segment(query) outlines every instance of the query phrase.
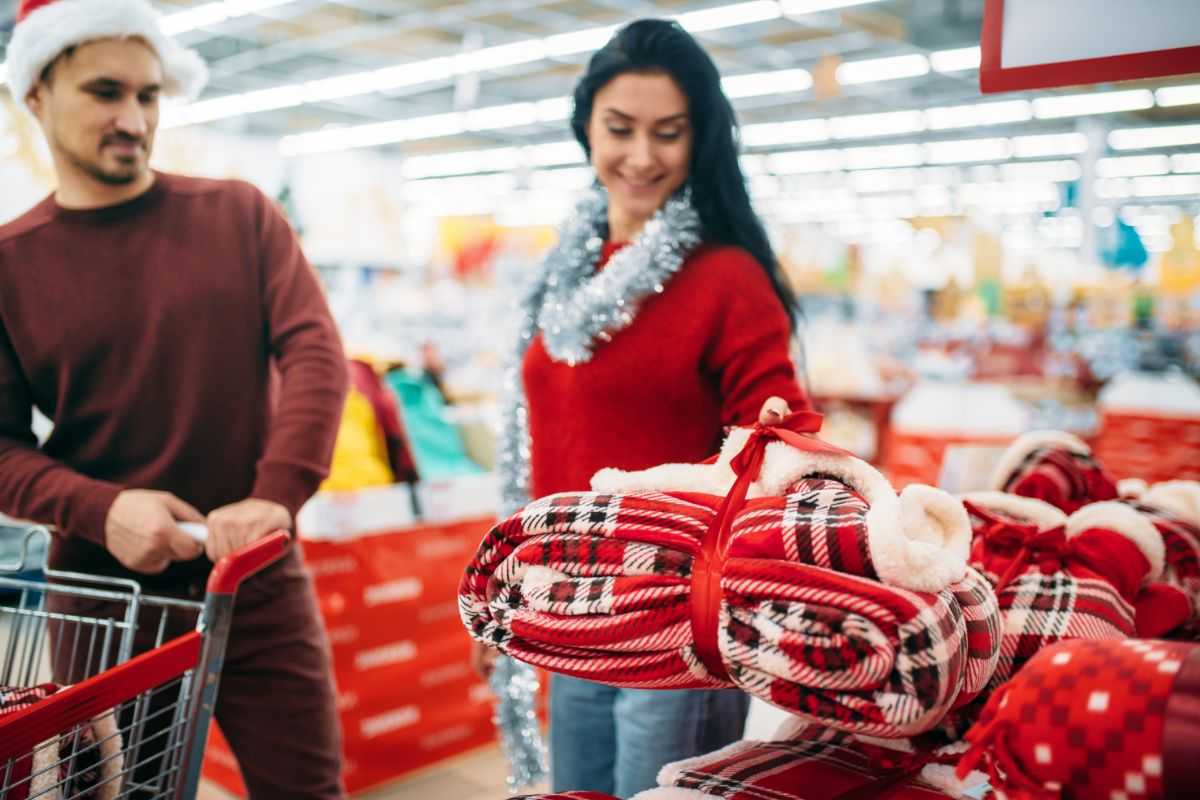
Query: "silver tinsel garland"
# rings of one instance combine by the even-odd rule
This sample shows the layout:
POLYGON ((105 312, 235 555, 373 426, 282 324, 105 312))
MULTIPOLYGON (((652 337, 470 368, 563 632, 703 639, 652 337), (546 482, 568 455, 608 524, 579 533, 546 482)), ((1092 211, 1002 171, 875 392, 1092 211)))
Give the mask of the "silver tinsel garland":
POLYGON ((501 736, 501 747, 509 764, 508 787, 512 793, 541 781, 548 772, 546 748, 542 740, 536 708, 536 697, 539 684, 538 676, 533 668, 508 657, 500 657, 496 662, 489 678, 489 686, 498 699, 493 720, 501 736))
MULTIPOLYGON (((503 419, 496 464, 501 478, 501 516, 510 516, 530 501, 530 445, 527 407, 521 376, 521 365, 526 349, 539 332, 551 359, 573 366, 590 360, 595 343, 611 340, 612 335, 631 324, 643 299, 661 291, 701 240, 701 223, 686 186, 671 197, 647 223, 631 244, 616 253, 598 274, 596 268, 607 229, 608 194, 602 187, 595 187, 584 196, 560 230, 559 239, 520 299, 521 317, 519 338, 505 370, 503 419)), ((490 682, 499 699, 495 717, 510 766, 509 789, 535 784, 546 775, 546 752, 537 721, 534 703, 538 682, 534 670, 503 656, 497 662, 490 682)))

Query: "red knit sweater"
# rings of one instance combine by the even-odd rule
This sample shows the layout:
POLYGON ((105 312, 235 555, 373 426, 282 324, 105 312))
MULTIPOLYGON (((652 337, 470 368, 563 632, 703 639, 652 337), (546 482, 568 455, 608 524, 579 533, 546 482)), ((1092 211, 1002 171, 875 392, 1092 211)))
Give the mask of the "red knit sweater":
MULTIPOLYGON (((55 563, 93 572, 121 574, 124 570, 103 548, 105 519, 115 495, 125 487, 169 490, 204 512, 251 496, 276 501, 295 513, 327 473, 345 392, 346 372, 343 350, 315 274, 306 261, 291 228, 270 200, 249 184, 159 175, 150 191, 124 204, 86 212, 62 209, 51 196, 17 220, 0 227, 0 511, 59 526, 55 563), (29 428, 34 404, 56 423, 52 435, 39 450, 29 428), (271 402, 271 364, 281 376, 278 406, 271 402)), ((155 584, 202 572, 211 565, 205 559, 172 566, 155 584)))
MULTIPOLYGON (((763 270, 748 252, 736 247, 705 245, 692 254, 661 294, 646 298, 631 325, 596 347, 592 359, 573 368, 550 359, 539 334, 528 347, 522 367, 530 417, 532 488, 534 496, 587 489, 592 475, 601 468, 641 469, 667 462, 698 462, 718 451, 724 426, 753 423, 764 400, 773 395, 784 397, 795 411, 809 405, 796 380, 789 352, 788 319, 763 270)), ((621 245, 607 244, 602 252, 601 267, 621 245)))

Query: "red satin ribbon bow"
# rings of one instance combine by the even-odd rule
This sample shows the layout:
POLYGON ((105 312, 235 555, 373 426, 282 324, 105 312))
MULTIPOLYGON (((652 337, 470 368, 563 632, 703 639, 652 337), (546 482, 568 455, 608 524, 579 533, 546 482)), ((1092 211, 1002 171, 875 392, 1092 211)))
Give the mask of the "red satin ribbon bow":
POLYGON ((730 463, 737 477, 708 530, 693 566, 692 581, 691 626, 698 656, 709 672, 720 679, 728 681, 729 677, 720 657, 718 642, 718 611, 721 599, 720 581, 732 520, 744 505, 749 487, 761 471, 767 444, 780 441, 807 452, 844 456, 853 454, 810 436, 820 430, 823 418, 821 414, 809 411, 801 411, 790 414, 775 426, 756 424, 745 446, 730 463))
POLYGON ((964 506, 969 513, 984 520, 987 525, 982 535, 987 548, 997 555, 1010 557, 1009 564, 994 586, 995 591, 998 595, 1028 563, 1037 563, 1042 572, 1048 574, 1062 568, 1064 560, 1070 553, 1069 544, 1063 524, 1044 530, 1035 525, 1019 523, 999 517, 969 501, 964 501, 964 506))

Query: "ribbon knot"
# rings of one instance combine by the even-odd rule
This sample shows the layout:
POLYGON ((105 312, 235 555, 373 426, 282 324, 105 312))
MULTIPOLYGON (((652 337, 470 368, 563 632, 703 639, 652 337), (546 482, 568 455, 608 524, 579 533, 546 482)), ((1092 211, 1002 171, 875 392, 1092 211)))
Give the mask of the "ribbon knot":
POLYGON ((1045 575, 1061 569, 1070 554, 1070 544, 1062 524, 1045 530, 1036 525, 1022 523, 1000 517, 969 501, 963 501, 969 513, 985 521, 986 526, 982 533, 984 544, 992 554, 1010 559, 1008 565, 993 588, 998 595, 1028 564, 1035 563, 1045 575))
POLYGON ((809 411, 799 411, 789 415, 777 425, 756 424, 741 451, 731 460, 730 465, 737 478, 718 510, 706 534, 693 565, 692 583, 691 624, 696 653, 704 667, 715 677, 728 681, 729 676, 720 658, 718 642, 718 614, 721 598, 720 581, 733 519, 743 506, 751 483, 759 476, 764 461, 766 446, 771 442, 780 441, 807 452, 848 456, 848 452, 820 440, 811 435, 819 431, 823 418, 821 414, 809 411))

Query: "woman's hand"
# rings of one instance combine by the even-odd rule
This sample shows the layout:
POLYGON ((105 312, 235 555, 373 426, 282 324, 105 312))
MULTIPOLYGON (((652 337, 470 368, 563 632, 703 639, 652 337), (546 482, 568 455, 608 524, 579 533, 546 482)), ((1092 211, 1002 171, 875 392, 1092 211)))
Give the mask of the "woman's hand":
POLYGON ((777 396, 772 396, 765 401, 760 411, 758 423, 765 425, 777 425, 792 412, 788 404, 784 399, 777 396))
POLYGON ((470 658, 471 667, 485 680, 489 679, 496 661, 500 656, 500 651, 476 640, 472 640, 470 658))

